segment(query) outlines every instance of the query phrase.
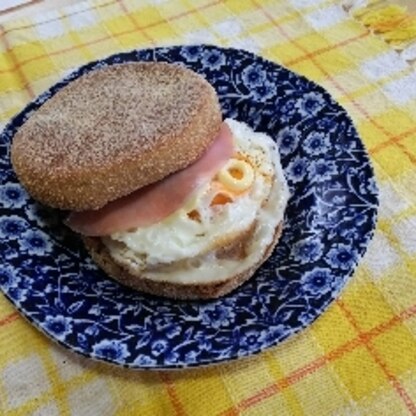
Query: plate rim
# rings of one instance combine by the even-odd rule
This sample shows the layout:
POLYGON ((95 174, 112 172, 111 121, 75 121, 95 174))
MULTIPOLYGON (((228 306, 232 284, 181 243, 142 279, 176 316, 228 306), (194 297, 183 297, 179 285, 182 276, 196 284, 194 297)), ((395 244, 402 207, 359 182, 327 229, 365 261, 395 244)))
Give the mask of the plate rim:
MULTIPOLYGON (((376 186, 374 207, 370 230, 366 232, 366 240, 365 245, 358 254, 356 261, 350 271, 344 274, 344 281, 332 292, 331 297, 324 306, 317 311, 314 317, 298 326, 281 340, 275 340, 267 346, 263 345, 255 350, 248 351, 243 353, 238 352, 226 357, 212 359, 208 361, 198 361, 193 363, 163 364, 156 363, 147 365, 121 362, 97 355, 92 350, 90 353, 58 339, 51 334, 34 319, 0 287, 0 291, 19 313, 23 318, 49 339, 68 350, 91 360, 134 370, 144 370, 148 371, 169 370, 175 371, 196 368, 202 368, 219 365, 223 363, 254 357, 271 348, 278 346, 299 334, 303 330, 311 325, 324 314, 350 282, 352 277, 365 254, 376 230, 379 217, 380 196, 373 164, 364 141, 359 133, 353 120, 346 110, 333 96, 329 91, 319 84, 303 75, 296 72, 279 63, 247 50, 233 47, 223 47, 219 45, 205 43, 177 44, 136 49, 113 53, 80 65, 58 80, 29 102, 6 123, 0 134, 1 141, 5 133, 15 127, 15 120, 25 114, 27 115, 25 122, 33 110, 32 106, 39 107, 39 102, 43 103, 47 101, 66 85, 88 72, 95 69, 94 67, 104 61, 108 65, 115 65, 127 62, 139 62, 146 61, 140 59, 123 61, 124 58, 134 53, 153 52, 172 49, 197 47, 218 49, 225 54, 236 52, 242 52, 256 61, 261 61, 281 68, 308 82, 314 90, 318 90, 330 98, 351 124, 357 133, 357 139, 361 144, 363 151, 362 157, 366 158, 370 175, 376 186), (106 61, 120 56, 122 62, 107 63, 106 61), (49 94, 49 98, 43 98, 49 94)), ((8 145, 11 141, 7 140, 8 145)))

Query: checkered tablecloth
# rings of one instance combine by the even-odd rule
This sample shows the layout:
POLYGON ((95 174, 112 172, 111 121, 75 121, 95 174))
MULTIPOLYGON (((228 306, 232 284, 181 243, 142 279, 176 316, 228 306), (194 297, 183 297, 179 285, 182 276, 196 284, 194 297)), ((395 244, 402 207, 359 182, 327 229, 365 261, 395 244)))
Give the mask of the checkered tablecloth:
POLYGON ((24 321, 7 301, 0 295, 0 414, 5 415, 129 415, 280 415, 416 415, 416 73, 393 49, 355 20, 335 1, 307 0, 146 0, 94 0, 0 26, 0 124, 4 124, 29 101, 74 68, 84 63, 116 52, 157 45, 203 42, 248 49, 304 75, 324 86, 350 113, 370 153, 381 193, 379 222, 368 252, 339 300, 311 327, 283 344, 256 357, 213 367, 176 372, 134 372, 86 360, 56 346, 24 321))

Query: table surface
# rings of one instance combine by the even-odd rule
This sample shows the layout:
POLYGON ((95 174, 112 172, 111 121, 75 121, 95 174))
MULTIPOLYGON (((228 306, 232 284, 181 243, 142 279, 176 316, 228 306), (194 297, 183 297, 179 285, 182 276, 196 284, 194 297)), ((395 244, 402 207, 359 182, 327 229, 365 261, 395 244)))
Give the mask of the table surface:
POLYGON ((35 1, 0 13, 0 24, 4 22, 18 18, 24 17, 30 14, 43 11, 52 10, 61 7, 81 2, 78 0, 35 0, 35 1))
MULTIPOLYGON (((35 12, 39 12, 43 11, 52 10, 64 6, 78 3, 82 2, 79 0, 35 0, 32 3, 15 8, 11 10, 0 13, 0 24, 3 22, 14 19, 24 17, 35 12)), ((406 6, 410 12, 416 12, 416 0, 392 0, 392 3, 400 4, 406 6)))
MULTIPOLYGON (((372 415, 395 416, 416 415, 416 238, 416 74, 413 67, 381 36, 376 36, 338 8, 340 0, 176 0, 87 0, 84 5, 43 19, 33 13, 80 2, 72 0, 39 0, 31 4, 0 15, 0 129, 31 100, 78 66, 117 52, 145 48, 156 44, 209 43, 251 50, 298 73, 323 86, 349 112, 370 155, 380 191, 379 221, 368 251, 339 299, 311 326, 286 342, 257 356, 217 366, 174 372, 132 372, 92 361, 71 353, 51 342, 22 319, 6 299, 0 295, 0 414, 18 416, 94 415, 109 416, 199 415, 208 413, 217 416, 260 416, 278 413, 282 416, 333 415, 372 415), (19 17, 26 17, 25 21, 13 21, 19 17)), ((412 10, 416 10, 416 0, 407 1, 412 10)), ((65 331, 72 324, 65 321, 60 327, 65 331)), ((403 36, 403 31, 397 30, 392 36, 403 36)), ((403 5, 405 0, 386 0, 403 5)), ((18 275, 12 284, 21 284, 18 275)))

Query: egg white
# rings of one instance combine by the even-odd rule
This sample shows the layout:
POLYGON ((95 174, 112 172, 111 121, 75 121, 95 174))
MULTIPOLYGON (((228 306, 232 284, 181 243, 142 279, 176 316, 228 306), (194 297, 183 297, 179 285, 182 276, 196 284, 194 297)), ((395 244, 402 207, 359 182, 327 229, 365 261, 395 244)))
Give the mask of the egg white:
MULTIPOLYGON (((264 134, 255 132, 245 124, 228 118, 226 122, 232 131, 236 147, 236 151, 246 159, 254 169, 254 181, 249 191, 221 207, 213 208, 210 204, 215 192, 211 184, 207 184, 188 200, 184 206, 161 222, 127 232, 116 233, 102 240, 116 261, 132 270, 146 272, 146 277, 163 280, 164 272, 151 272, 155 265, 180 262, 181 260, 196 258, 206 254, 208 259, 213 256, 209 253, 225 239, 238 235, 260 220, 265 211, 273 204, 275 217, 272 222, 278 221, 276 225, 281 221, 288 197, 288 188, 284 178, 276 145, 271 138, 264 134), (200 216, 200 221, 196 221, 187 214, 193 210, 197 210, 200 216)), ((186 273, 173 273, 168 267, 165 278, 169 280, 186 278, 186 273)), ((270 232, 263 243, 271 242, 274 234, 270 232)), ((225 273, 219 273, 215 279, 220 278, 225 273)), ((233 265, 228 262, 227 270, 233 265)), ((199 260, 198 267, 203 266, 199 260)))

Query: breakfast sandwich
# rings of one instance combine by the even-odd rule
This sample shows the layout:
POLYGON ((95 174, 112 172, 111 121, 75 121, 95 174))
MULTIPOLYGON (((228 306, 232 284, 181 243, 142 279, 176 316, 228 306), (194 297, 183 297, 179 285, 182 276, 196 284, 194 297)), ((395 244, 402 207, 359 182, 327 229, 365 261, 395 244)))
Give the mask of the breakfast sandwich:
POLYGON ((214 89, 203 77, 179 65, 160 63, 127 63, 94 70, 70 83, 45 103, 24 123, 13 139, 11 157, 14 169, 22 184, 33 198, 49 206, 70 212, 65 225, 81 235, 87 249, 94 260, 110 277, 139 291, 179 299, 201 299, 216 298, 233 290, 251 277, 272 252, 281 234, 285 209, 289 195, 276 144, 267 134, 253 131, 247 124, 231 119, 222 120, 220 105, 214 89))

